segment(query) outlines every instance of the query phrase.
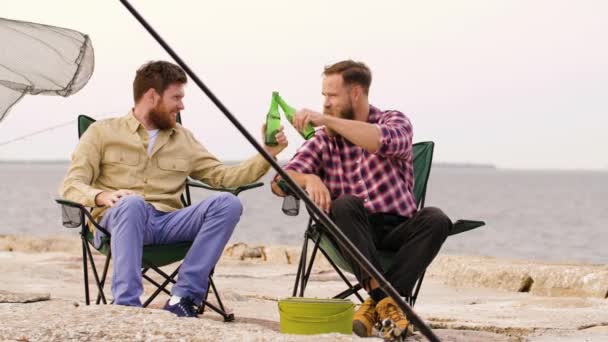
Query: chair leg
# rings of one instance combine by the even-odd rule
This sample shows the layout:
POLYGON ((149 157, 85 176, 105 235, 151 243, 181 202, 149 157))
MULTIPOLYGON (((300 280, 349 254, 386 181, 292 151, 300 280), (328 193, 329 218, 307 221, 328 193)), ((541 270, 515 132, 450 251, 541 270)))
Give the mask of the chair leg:
POLYGON ((207 300, 210 289, 210 286, 208 286, 206 291, 205 292, 204 298, 199 308, 198 313, 202 315, 203 313, 204 315, 205 307, 207 304, 207 300))
MULTIPOLYGON (((209 282, 210 286, 212 289, 217 301, 220 308, 224 311, 225 311, 225 309, 220 297, 213 280, 212 276, 210 274, 209 278, 209 282)), ((207 295, 209 292, 210 291, 207 291, 207 295)), ((207 299, 206 297, 205 300, 207 299)))
MULTIPOLYGON (((344 299, 350 296, 351 295, 355 294, 359 297, 358 295, 358 291, 362 289, 361 283, 360 285, 359 283, 355 285, 334 296, 333 298, 344 299)), ((361 300, 362 298, 358 298, 361 300)))
MULTIPOLYGON (((203 314, 204 314, 205 307, 207 303, 208 296, 211 288, 212 281, 212 277, 215 269, 213 268, 210 273, 208 277, 208 285, 204 295, 203 300, 199 308, 198 313, 202 315, 203 314)), ((214 290, 215 292, 215 287, 214 290)))
MULTIPOLYGON (((109 264, 111 259, 111 250, 110 250, 107 255, 106 260, 104 264, 104 268, 102 273, 101 282, 101 288, 103 289, 105 285, 105 281, 107 276, 107 272, 109 268, 109 264)), ((101 300, 101 293, 98 293, 96 304, 100 304, 101 300)))
POLYGON ((360 288, 362 288, 360 284, 357 284, 357 286, 353 286, 343 273, 339 268, 331 259, 327 254, 321 247, 320 249, 322 253, 348 287, 349 289, 337 295, 333 298, 345 298, 349 296, 351 294, 355 294, 355 295, 361 302, 365 301, 363 299, 358 292, 360 288), (344 297, 339 297, 339 296, 347 293, 347 291, 350 291, 349 294, 344 297))
POLYGON ((353 286, 336 264, 332 261, 325 251, 320 247, 320 243, 323 233, 321 232, 317 239, 313 239, 315 243, 307 270, 306 263, 307 256, 308 238, 312 239, 308 234, 308 229, 304 239, 304 240, 296 278, 292 295, 296 297, 299 288, 299 296, 303 297, 314 263, 317 251, 320 250, 325 257, 348 287, 348 289, 333 297, 343 299, 353 294, 362 302, 364 301, 360 294, 358 292, 362 287, 359 283, 353 286))
POLYGON ((308 236, 305 232, 304 239, 302 246, 300 258, 298 262, 298 268, 292 294, 293 297, 296 297, 301 279, 302 276, 303 278, 303 270, 304 268, 302 260, 302 256, 306 254, 307 242, 308 236))
POLYGON ((225 322, 230 322, 234 321, 235 317, 233 313, 227 313, 213 280, 210 274, 209 281, 210 287, 212 288, 219 306, 219 308, 217 308, 213 305, 208 302, 206 298, 205 299, 202 305, 204 309, 205 304, 207 305, 219 314, 223 316, 225 322))
POLYGON ((181 266, 176 269, 171 275, 166 274, 166 273, 156 266, 151 266, 150 268, 152 269, 160 275, 165 279, 174 284, 176 284, 175 276, 176 276, 181 266))
POLYGON ((89 260, 94 277, 99 293, 100 296, 101 294, 101 299, 103 303, 103 304, 107 304, 103 289, 100 283, 100 279, 98 275, 96 267, 94 262, 92 253, 88 244, 89 243, 85 243, 85 248, 86 248, 89 260))
POLYGON ((211 303, 207 302, 209 301, 204 301, 202 305, 208 306, 210 308, 214 311, 219 314, 223 317, 225 322, 231 322, 235 320, 235 317, 233 313, 227 313, 221 309, 211 303))
POLYGON ((168 275, 157 267, 155 266, 150 266, 151 270, 152 269, 165 278, 165 280, 160 286, 150 278, 142 273, 142 277, 149 281, 150 281, 158 287, 151 296, 147 299, 143 305, 143 307, 147 307, 158 295, 162 291, 169 293, 166 289, 166 286, 170 283, 175 283, 175 277, 178 273, 181 266, 176 268, 176 270, 170 275, 168 275))
POLYGON ((301 293, 300 297, 303 297, 305 290, 306 287, 309 280, 310 276, 314 263, 316 255, 320 247, 319 245, 321 240, 321 234, 316 241, 314 240, 315 242, 311 256, 306 273, 304 276, 304 281, 302 282, 301 293))
POLYGON ((90 305, 89 287, 88 284, 88 272, 87 257, 86 238, 83 236, 81 236, 82 248, 83 271, 84 281, 85 299, 85 303, 86 305, 90 305))
POLYGON ((307 253, 308 243, 308 238, 305 238, 304 241, 301 255, 300 259, 302 270, 301 276, 300 279, 299 297, 303 297, 304 295, 305 282, 306 266, 307 253))
POLYGON ((420 291, 421 285, 423 281, 425 274, 426 270, 425 272, 423 272, 419 279, 418 279, 414 293, 410 296, 410 304, 412 307, 414 306, 420 291))
POLYGON ((162 287, 162 285, 157 282, 146 274, 142 274, 143 279, 147 280, 149 282, 157 287, 157 288, 162 288, 162 289, 162 292, 166 293, 167 295, 171 296, 171 293, 165 288, 163 288, 162 287))
POLYGON ((206 291, 201 304, 198 309, 198 314, 200 315, 204 314, 205 308, 207 306, 217 313, 223 317, 225 322, 230 322, 234 321, 235 317, 233 313, 227 313, 225 308, 222 302, 212 277, 214 273, 214 268, 209 275, 209 284, 206 291), (208 295, 211 289, 212 289, 218 303, 219 307, 212 304, 208 301, 208 295))

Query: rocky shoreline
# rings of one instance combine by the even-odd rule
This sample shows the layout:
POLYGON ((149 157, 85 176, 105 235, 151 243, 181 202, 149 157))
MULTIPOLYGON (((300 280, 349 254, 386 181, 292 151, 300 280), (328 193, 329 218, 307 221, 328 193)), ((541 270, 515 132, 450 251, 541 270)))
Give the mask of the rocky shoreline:
MULTIPOLYGON (((214 313, 206 313, 199 319, 179 319, 159 309, 167 296, 158 299, 147 309, 112 306, 83 305, 81 250, 77 236, 63 235, 50 238, 8 235, 0 237, 0 340, 204 340, 257 341, 347 341, 358 337, 334 334, 309 336, 284 335, 279 332, 278 299, 289 296, 293 285, 300 248, 296 246, 248 246, 244 244, 233 244, 227 248, 216 270, 215 280, 224 302, 237 315, 234 323, 223 323, 220 316, 214 313)), ((608 341, 608 265, 542 263, 533 261, 507 260, 475 256, 439 255, 429 269, 415 310, 433 327, 440 338, 446 341, 608 341)), ((320 256, 305 295, 312 297, 328 297, 344 289, 341 279, 320 256)), ((415 334, 410 341, 425 340, 421 335, 415 334)), ((96 260, 100 265, 103 259, 97 256, 96 260)), ((148 293, 154 289, 146 287, 148 293)))

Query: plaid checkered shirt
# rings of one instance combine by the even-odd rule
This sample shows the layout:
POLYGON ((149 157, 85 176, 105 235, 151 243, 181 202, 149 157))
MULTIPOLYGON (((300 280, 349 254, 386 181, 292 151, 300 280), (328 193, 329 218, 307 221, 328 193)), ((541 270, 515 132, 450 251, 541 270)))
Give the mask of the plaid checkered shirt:
POLYGON ((377 126, 380 131, 380 148, 374 153, 370 153, 340 136, 329 137, 325 129, 317 129, 314 136, 303 144, 284 169, 301 173, 318 175, 327 187, 333 200, 345 195, 353 195, 363 199, 365 207, 370 214, 377 213, 397 214, 406 217, 411 217, 417 210, 416 201, 413 194, 414 183, 412 142, 413 132, 409 119, 400 111, 382 111, 371 105, 367 122, 377 126))

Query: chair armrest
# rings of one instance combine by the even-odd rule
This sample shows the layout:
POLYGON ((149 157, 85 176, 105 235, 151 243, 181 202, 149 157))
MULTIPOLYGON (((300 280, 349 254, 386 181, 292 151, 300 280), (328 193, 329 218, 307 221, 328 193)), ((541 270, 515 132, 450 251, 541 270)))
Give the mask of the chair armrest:
POLYGON ((63 199, 55 199, 56 202, 61 205, 62 217, 62 223, 64 227, 69 228, 77 228, 82 226, 84 222, 84 217, 86 210, 84 206, 78 203, 63 199))
POLYGON ((64 199, 55 199, 55 201, 63 206, 69 206, 67 207, 77 208, 82 210, 86 210, 86 209, 82 204, 64 199))
MULTIPOLYGON (((286 195, 283 200, 282 210, 285 215, 292 216, 296 216, 299 214, 300 200, 295 196, 288 185, 284 180, 280 180, 276 183, 286 195)), ((470 230, 480 227, 485 225, 485 222, 481 221, 471 220, 464 220, 460 219, 453 223, 452 229, 449 233, 449 235, 454 235, 470 230)), ((309 209, 309 215, 313 216, 312 212, 309 209)))
POLYGON ((187 185, 197 188, 201 188, 213 191, 229 192, 237 196, 241 192, 247 190, 260 187, 265 183, 261 182, 252 183, 237 187, 233 187, 229 188, 225 187, 213 187, 206 184, 202 182, 189 178, 187 179, 187 185))
POLYGON ((460 219, 453 223, 453 225, 452 229, 448 234, 449 236, 454 235, 474 229, 485 225, 485 221, 465 220, 460 219))
POLYGON ((73 228, 82 227, 84 230, 86 223, 84 219, 86 217, 90 223, 94 225, 98 229, 104 233, 109 236, 110 234, 106 229, 98 224, 93 218, 90 211, 82 204, 64 199, 59 198, 54 200, 61 205, 62 211, 62 223, 64 227, 69 228, 73 228))
POLYGON ((277 184, 286 195, 283 199, 282 210, 285 215, 292 216, 298 216, 300 207, 300 200, 291 190, 287 183, 282 179, 277 182, 277 184))

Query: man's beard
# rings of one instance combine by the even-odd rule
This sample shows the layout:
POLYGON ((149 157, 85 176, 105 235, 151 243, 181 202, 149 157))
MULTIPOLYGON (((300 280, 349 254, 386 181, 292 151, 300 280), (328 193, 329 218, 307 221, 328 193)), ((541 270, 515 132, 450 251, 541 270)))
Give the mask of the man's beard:
POLYGON ((152 123, 159 129, 167 129, 176 127, 176 122, 173 118, 173 116, 167 109, 161 101, 155 108, 150 111, 149 118, 152 123))
MULTIPOLYGON (((354 110, 351 102, 350 104, 349 102, 348 106, 340 110, 337 116, 338 117, 343 119, 352 120, 354 119, 354 110)), ((324 128, 327 132, 329 136, 340 136, 335 131, 327 127, 324 128)), ((325 111, 324 114, 329 115, 327 111, 325 111)))

